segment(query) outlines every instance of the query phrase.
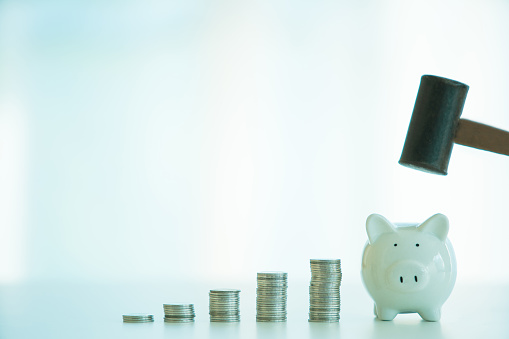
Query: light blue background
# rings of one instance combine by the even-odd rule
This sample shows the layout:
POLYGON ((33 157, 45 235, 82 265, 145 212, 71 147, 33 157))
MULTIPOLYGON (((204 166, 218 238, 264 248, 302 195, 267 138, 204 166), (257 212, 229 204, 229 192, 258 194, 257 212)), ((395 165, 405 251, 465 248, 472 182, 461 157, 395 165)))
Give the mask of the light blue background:
POLYGON ((447 177, 432 176, 397 165, 421 76, 431 74, 452 78, 471 86, 462 116, 509 130, 509 43, 509 3, 505 1, 191 1, 45 1, 3 0, 0 9, 0 283, 43 281, 103 282, 148 281, 206 281, 221 283, 252 281, 258 270, 285 270, 295 279, 308 280, 310 257, 342 257, 345 282, 360 283, 360 259, 366 236, 363 222, 370 213, 381 213, 392 221, 420 222, 439 211, 451 219, 450 237, 458 259, 459 281, 509 282, 507 267, 509 158, 455 145, 447 177))

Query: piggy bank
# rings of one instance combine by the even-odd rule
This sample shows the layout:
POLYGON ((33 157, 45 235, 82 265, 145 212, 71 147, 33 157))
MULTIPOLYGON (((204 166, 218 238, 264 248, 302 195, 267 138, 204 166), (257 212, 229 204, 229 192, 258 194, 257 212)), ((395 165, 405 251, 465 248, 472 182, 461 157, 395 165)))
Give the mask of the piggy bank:
POLYGON ((418 313, 425 321, 438 321, 441 316, 441 307, 452 291, 456 278, 456 262, 454 252, 451 244, 447 237, 449 226, 447 216, 440 214, 436 214, 419 225, 395 226, 381 215, 373 214, 367 218, 366 226, 368 237, 368 241, 365 246, 362 261, 362 277, 365 287, 375 303, 374 313, 379 320, 393 320, 399 313, 418 313))

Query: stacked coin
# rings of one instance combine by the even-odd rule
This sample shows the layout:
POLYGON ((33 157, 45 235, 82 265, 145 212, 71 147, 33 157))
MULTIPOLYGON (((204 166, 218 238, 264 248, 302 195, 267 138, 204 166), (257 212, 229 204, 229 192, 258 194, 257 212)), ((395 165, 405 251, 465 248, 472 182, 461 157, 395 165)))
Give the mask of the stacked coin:
POLYGON ((240 290, 232 289, 217 289, 215 290, 210 290, 209 295, 209 306, 210 322, 240 322, 239 300, 239 296, 240 290))
POLYGON ((338 322, 340 318, 340 286, 342 277, 341 268, 341 259, 324 260, 312 259, 310 261, 311 268, 310 297, 309 322, 338 322))
POLYGON ((287 320, 287 289, 288 285, 287 280, 287 273, 283 272, 261 272, 257 274, 257 297, 256 301, 257 313, 257 321, 283 322, 287 320))
POLYGON ((164 304, 163 306, 165 315, 164 320, 165 322, 180 323, 193 322, 195 317, 194 306, 193 304, 164 304))
POLYGON ((145 314, 129 314, 127 315, 123 315, 123 322, 128 323, 140 323, 153 322, 154 320, 153 315, 145 314))

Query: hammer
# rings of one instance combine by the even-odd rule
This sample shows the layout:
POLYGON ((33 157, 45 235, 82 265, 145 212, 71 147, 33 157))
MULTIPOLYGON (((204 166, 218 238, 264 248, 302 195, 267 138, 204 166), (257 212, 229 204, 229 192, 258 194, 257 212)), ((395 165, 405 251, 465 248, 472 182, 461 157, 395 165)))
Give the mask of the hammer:
POLYGON ((422 75, 421 81, 399 164, 412 168, 435 174, 447 175, 447 170, 452 151, 453 143, 459 144, 500 154, 509 155, 509 132, 476 122, 464 119, 460 119, 469 86, 460 82, 441 77, 429 75, 422 75))

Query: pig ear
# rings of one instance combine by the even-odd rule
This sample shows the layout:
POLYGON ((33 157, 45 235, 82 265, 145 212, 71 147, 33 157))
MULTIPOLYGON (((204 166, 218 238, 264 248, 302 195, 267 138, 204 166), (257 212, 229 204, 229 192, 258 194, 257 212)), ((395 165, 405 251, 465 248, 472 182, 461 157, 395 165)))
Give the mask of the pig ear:
POLYGON ((387 233, 396 232, 393 226, 387 219, 382 216, 378 214, 371 214, 367 219, 366 224, 366 228, 369 240, 372 245, 381 234, 387 233))
POLYGON ((438 237, 440 240, 444 241, 447 237, 448 232, 449 228, 449 223, 448 219, 445 215, 441 214, 436 214, 431 217, 418 226, 419 231, 431 233, 438 237))

